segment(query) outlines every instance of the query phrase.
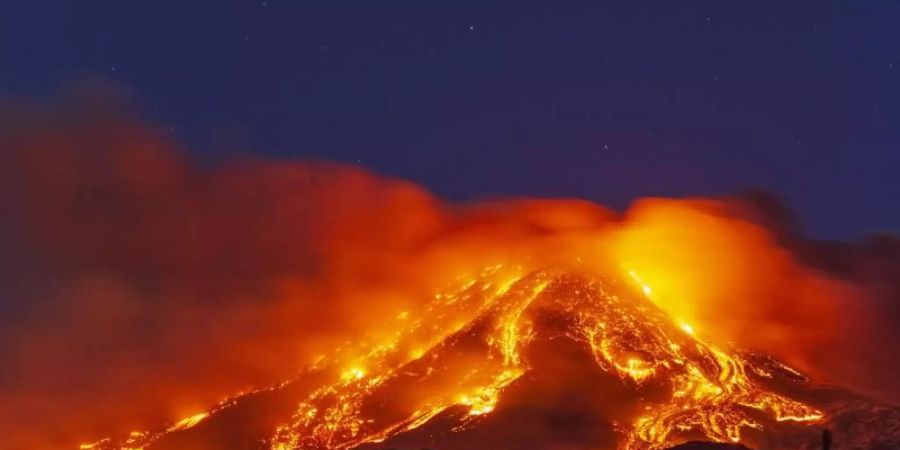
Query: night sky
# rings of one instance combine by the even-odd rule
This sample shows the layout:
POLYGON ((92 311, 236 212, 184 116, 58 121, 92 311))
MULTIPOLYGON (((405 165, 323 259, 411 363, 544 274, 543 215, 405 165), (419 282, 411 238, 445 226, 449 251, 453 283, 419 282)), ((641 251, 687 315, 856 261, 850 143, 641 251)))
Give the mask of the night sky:
POLYGON ((621 208, 639 196, 724 195, 759 186, 784 196, 812 236, 850 238, 872 230, 900 231, 900 4, 885 0, 805 1, 517 2, 261 1, 185 0, 124 1, 1 0, 0 5, 0 96, 51 99, 66 85, 83 78, 103 78, 132 92, 142 113, 181 142, 202 161, 237 152, 275 158, 309 157, 359 164, 380 173, 410 179, 451 201, 508 196, 574 196, 621 208))

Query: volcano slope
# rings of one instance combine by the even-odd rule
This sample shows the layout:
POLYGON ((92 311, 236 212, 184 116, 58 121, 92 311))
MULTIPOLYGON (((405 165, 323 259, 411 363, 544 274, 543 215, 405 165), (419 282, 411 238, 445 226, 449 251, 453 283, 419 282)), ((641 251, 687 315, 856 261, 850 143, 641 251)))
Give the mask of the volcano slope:
POLYGON ((206 412, 162 428, 82 445, 82 449, 146 449, 159 450, 212 449, 430 449, 445 450, 480 449, 663 449, 690 441, 739 443, 754 448, 818 448, 822 427, 833 428, 839 448, 900 448, 900 411, 839 389, 813 385, 800 373, 766 355, 718 346, 695 335, 691 326, 662 312, 645 294, 650 291, 634 273, 623 272, 622 276, 600 276, 571 267, 521 273, 521 268, 496 266, 461 280, 459 285, 436 294, 423 311, 399 314, 391 339, 349 345, 318 361, 291 381, 228 399, 206 412))

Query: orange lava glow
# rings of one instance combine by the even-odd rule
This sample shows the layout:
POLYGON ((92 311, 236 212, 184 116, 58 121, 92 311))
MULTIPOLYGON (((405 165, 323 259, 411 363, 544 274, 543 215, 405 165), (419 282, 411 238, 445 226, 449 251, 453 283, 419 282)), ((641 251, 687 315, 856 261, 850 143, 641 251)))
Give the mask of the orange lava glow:
MULTIPOLYGON (((644 413, 633 419, 622 440, 620 449, 660 449, 677 442, 671 439, 673 433, 696 430, 711 441, 740 441, 742 429, 764 427, 746 411, 759 410, 777 421, 815 422, 823 418, 823 412, 762 388, 748 373, 763 370, 736 354, 699 339, 687 323, 671 318, 644 295, 651 290, 633 270, 612 278, 583 273, 578 269, 523 272, 521 267, 497 265, 481 271, 451 289, 438 293, 422 315, 385 341, 360 344, 317 363, 323 367, 343 368, 348 360, 356 363, 339 371, 331 383, 326 383, 302 401, 291 419, 277 428, 268 445, 271 450, 318 449, 349 449, 363 444, 381 442, 394 435, 415 429, 452 407, 466 407, 466 421, 473 421, 493 412, 507 387, 528 372, 531 363, 521 354, 534 334, 535 311, 542 308, 565 313, 573 323, 566 333, 589 348, 600 368, 619 377, 623 383, 641 384, 663 379, 672 386, 668 398, 645 404, 644 413), (485 345, 461 361, 447 360, 461 340, 473 338, 485 345), (405 401, 390 407, 392 414, 377 414, 370 403, 386 390, 405 401)), ((138 432, 120 444, 105 440, 80 448, 121 449, 143 448, 162 435, 138 432)), ((164 430, 163 434, 190 428, 209 416, 207 412, 185 418, 164 430)), ((397 319, 408 320, 402 312, 397 319)))
POLYGON ((590 379, 629 398, 600 414, 620 449, 661 449, 689 438, 742 442, 759 431, 786 423, 817 424, 826 412, 765 384, 776 372, 822 380, 837 359, 852 370, 855 352, 831 350, 836 342, 853 348, 842 324, 867 322, 837 303, 848 285, 807 267, 730 201, 643 199, 621 214, 581 200, 512 200, 448 205, 411 183, 379 177, 357 168, 325 163, 248 161, 198 168, 156 134, 127 122, 20 133, 7 144, 22 151, 0 162, 0 177, 14 187, 1 194, 16 197, 2 206, 23 236, 11 239, 27 256, 7 270, 22 304, 21 320, 0 334, 17 346, 0 412, 0 431, 21 448, 152 449, 172 437, 200 434, 221 424, 217 420, 249 398, 269 393, 287 404, 266 428, 259 447, 274 450, 342 450, 412 434, 441 421, 460 434, 501 415, 543 366, 536 346, 573 345, 590 379), (751 351, 771 356, 766 364, 750 357, 751 351), (49 423, 58 424, 59 434, 45 433, 49 423))

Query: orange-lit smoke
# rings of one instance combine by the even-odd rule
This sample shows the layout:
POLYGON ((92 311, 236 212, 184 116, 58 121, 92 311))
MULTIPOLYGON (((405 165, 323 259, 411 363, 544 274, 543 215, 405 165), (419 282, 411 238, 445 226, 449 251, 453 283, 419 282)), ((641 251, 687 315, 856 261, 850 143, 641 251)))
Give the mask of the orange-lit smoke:
POLYGON ((695 332, 712 336, 721 342, 730 342, 776 355, 806 370, 816 369, 809 359, 826 350, 830 340, 841 331, 841 303, 854 300, 853 287, 798 264, 789 252, 777 246, 766 230, 750 222, 729 216, 727 204, 708 200, 689 200, 681 201, 649 199, 636 202, 627 213, 623 226, 616 234, 613 246, 617 259, 630 270, 634 270, 654 290, 649 295, 667 312, 693 325, 695 332))
POLYGON ((865 337, 844 335, 846 324, 877 320, 871 309, 858 307, 859 288, 807 267, 775 242, 766 229, 734 214, 729 201, 652 199, 639 201, 622 217, 596 204, 574 200, 520 200, 448 206, 411 183, 379 177, 354 167, 298 161, 235 160, 209 169, 197 166, 172 143, 138 122, 116 116, 52 119, 42 118, 0 127, 3 230, 0 241, 7 250, 0 256, 2 361, 0 371, 0 432, 13 448, 58 448, 189 416, 240 390, 277 382, 348 340, 387 334, 383 326, 400 313, 415 315, 436 290, 492 264, 516 264, 533 269, 574 262, 605 269, 611 260, 653 287, 650 298, 699 334, 772 353, 832 381, 852 381, 850 372, 831 373, 854 359, 839 340, 865 345, 865 337))

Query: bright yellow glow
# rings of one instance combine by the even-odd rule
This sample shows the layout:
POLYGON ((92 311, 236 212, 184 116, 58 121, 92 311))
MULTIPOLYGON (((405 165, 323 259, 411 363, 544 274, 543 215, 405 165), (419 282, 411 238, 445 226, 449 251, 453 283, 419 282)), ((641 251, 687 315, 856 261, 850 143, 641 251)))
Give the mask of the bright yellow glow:
POLYGON ((352 367, 352 368, 345 370, 342 374, 341 378, 346 381, 357 380, 362 379, 366 374, 365 370, 361 368, 357 367, 352 367))
POLYGON ((180 420, 170 427, 167 431, 171 431, 184 430, 191 428, 195 426, 208 417, 208 413, 203 412, 193 415, 180 420))
POLYGON ((109 441, 108 437, 107 439, 103 439, 92 443, 83 443, 79 445, 79 449, 82 450, 88 450, 93 449, 99 446, 104 443, 109 441))
POLYGON ((626 361, 625 367, 620 369, 630 377, 636 381, 640 381, 648 377, 654 373, 654 368, 645 361, 635 358, 631 358, 626 361))

